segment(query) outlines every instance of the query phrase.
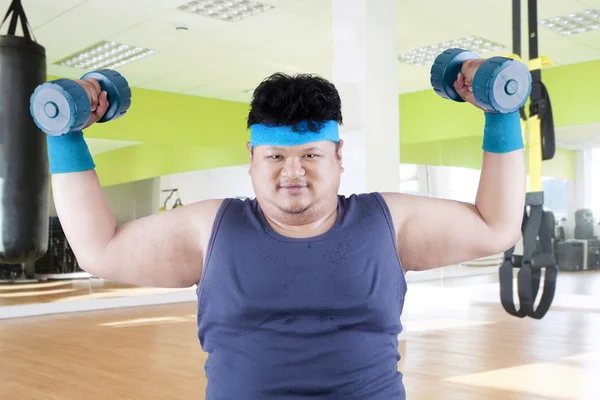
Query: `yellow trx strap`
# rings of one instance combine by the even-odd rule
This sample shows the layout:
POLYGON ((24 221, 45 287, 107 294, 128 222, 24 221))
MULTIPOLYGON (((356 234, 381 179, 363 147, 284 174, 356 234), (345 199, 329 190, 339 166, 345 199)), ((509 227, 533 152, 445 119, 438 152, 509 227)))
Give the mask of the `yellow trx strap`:
MULTIPOLYGON (((521 120, 523 132, 523 138, 524 142, 527 146, 529 171, 529 183, 528 192, 535 192, 542 191, 542 158, 541 121, 538 115, 530 116, 527 121, 521 120)), ((545 67, 552 65, 552 61, 547 56, 542 56, 528 61, 528 66, 530 71, 539 70, 545 67)), ((508 57, 520 60, 521 59, 517 54, 513 54, 508 57)))
POLYGON ((529 134, 528 147, 529 179, 529 192, 535 192, 542 191, 542 154, 541 129, 539 116, 536 115, 529 117, 527 125, 529 134))

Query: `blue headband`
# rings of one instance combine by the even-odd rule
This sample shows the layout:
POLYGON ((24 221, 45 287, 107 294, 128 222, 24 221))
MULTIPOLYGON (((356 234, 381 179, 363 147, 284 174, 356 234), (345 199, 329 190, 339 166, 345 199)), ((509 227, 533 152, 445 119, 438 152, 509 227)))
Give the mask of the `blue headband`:
POLYGON ((274 146, 292 146, 305 144, 318 141, 329 140, 335 142, 339 142, 338 122, 331 120, 322 124, 321 129, 315 132, 306 129, 306 123, 299 125, 299 131, 294 131, 291 126, 278 126, 266 124, 255 124, 251 126, 251 138, 250 142, 251 146, 267 145, 274 146))

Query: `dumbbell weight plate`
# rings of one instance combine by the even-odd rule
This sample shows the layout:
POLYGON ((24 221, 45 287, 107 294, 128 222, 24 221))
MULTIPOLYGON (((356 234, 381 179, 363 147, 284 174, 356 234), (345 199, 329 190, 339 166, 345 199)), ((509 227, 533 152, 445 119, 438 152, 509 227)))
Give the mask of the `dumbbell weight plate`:
POLYGON ((436 57, 430 71, 430 81, 434 91, 444 98, 453 100, 459 102, 465 102, 456 92, 454 88, 454 83, 457 79, 462 67, 463 62, 470 59, 479 59, 480 57, 473 52, 457 48, 453 48, 444 51, 436 57))
POLYGON ((493 57, 488 59, 477 69, 473 83, 473 93, 477 102, 482 108, 502 113, 510 113, 516 111, 525 104, 531 92, 532 78, 527 66, 518 61, 503 57, 493 57))
POLYGON ((90 105, 88 95, 80 85, 69 79, 58 79, 38 86, 34 91, 30 99, 30 111, 37 126, 48 135, 59 136, 74 130, 81 130, 85 126, 89 119, 90 113, 90 105))
POLYGON ((121 74, 116 71, 107 69, 86 73, 80 79, 92 78, 98 80, 102 90, 107 92, 107 96, 109 104, 109 107, 103 118, 97 122, 106 122, 117 119, 124 115, 131 105, 131 91, 128 82, 121 74))

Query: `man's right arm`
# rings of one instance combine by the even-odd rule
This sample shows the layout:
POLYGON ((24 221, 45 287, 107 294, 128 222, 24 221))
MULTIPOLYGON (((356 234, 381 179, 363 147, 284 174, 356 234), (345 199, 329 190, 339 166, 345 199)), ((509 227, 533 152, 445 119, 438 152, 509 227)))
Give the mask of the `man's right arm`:
POLYGON ((53 194, 56 210, 67 239, 71 246, 81 268, 94 276, 108 280, 144 286, 165 287, 189 287, 199 282, 203 265, 203 256, 211 231, 214 218, 223 200, 211 200, 195 203, 135 220, 118 226, 104 194, 95 170, 52 175, 53 194))
MULTIPOLYGON (((48 136, 48 147, 54 202, 65 235, 82 269, 97 277, 108 280, 144 286, 167 287, 189 287, 199 282, 203 266, 204 251, 207 247, 214 219, 223 200, 203 201, 146 217, 118 226, 102 190, 93 161, 82 132, 78 131, 61 136, 48 136)), ((103 92, 97 79, 75 80, 86 92, 90 101, 90 117, 84 129, 101 119, 109 107, 107 93, 103 92)))

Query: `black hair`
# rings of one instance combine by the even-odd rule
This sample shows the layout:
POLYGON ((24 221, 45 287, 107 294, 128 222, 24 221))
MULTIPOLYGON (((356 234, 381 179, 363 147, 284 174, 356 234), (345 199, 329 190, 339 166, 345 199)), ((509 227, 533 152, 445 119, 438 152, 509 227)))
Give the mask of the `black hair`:
POLYGON ((322 123, 333 120, 342 125, 341 101, 338 91, 332 83, 319 76, 311 74, 297 74, 293 76, 282 73, 275 73, 262 81, 254 91, 247 122, 247 128, 254 124, 268 124, 278 126, 291 126, 294 131, 302 131, 304 127, 313 132, 320 129, 322 123), (308 125, 298 126, 302 122, 308 125))

